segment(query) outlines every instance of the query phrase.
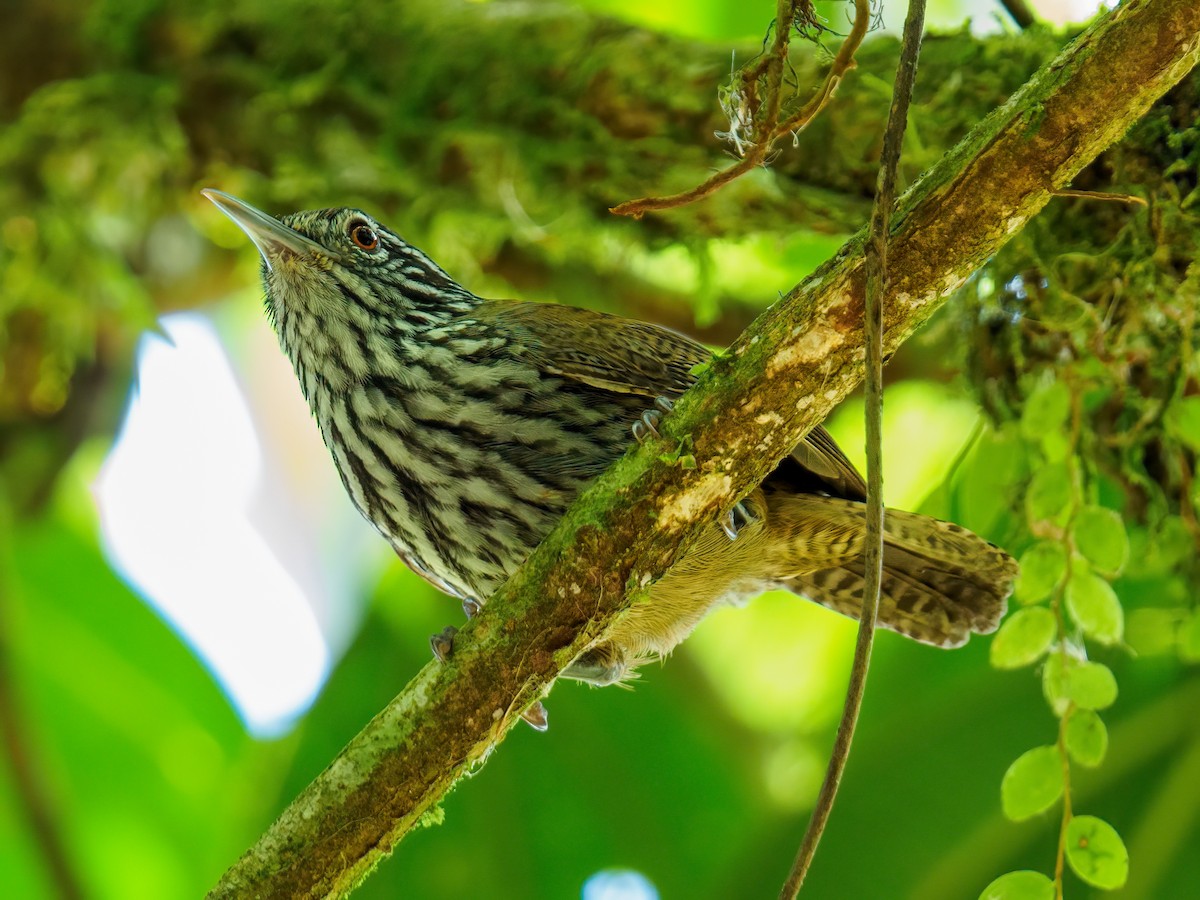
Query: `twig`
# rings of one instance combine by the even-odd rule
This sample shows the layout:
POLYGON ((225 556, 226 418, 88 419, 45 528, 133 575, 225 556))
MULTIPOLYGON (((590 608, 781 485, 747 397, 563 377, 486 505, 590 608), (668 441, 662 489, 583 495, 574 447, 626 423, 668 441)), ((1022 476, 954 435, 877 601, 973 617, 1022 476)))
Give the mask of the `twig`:
POLYGON ((1000 0, 1001 4, 1013 20, 1020 28, 1025 29, 1030 27, 1035 24, 1036 18, 1033 12, 1025 0, 1000 0))
POLYGON ((851 31, 846 37, 834 60, 824 83, 811 100, 799 112, 776 128, 771 138, 779 138, 786 134, 798 132, 808 125, 821 111, 833 96, 846 73, 855 66, 854 56, 870 28, 871 12, 869 0, 855 0, 855 17, 851 31))
POLYGON ((1110 192, 1103 192, 1069 189, 1060 189, 1053 192, 1055 197, 1074 198, 1112 202, 1119 202, 1144 206, 1149 206, 1147 199, 1133 195, 1110 192))
POLYGON ((778 0, 774 43, 765 61, 767 84, 767 106, 764 120, 756 129, 756 139, 741 161, 717 173, 693 189, 667 197, 645 198, 625 202, 611 209, 611 213, 639 218, 647 211, 681 206, 703 198, 758 165, 766 158, 777 123, 782 100, 781 91, 783 64, 788 51, 795 0, 778 0))
MULTIPOLYGON (((1076 707, 1072 701, 1059 719, 1057 744, 1063 780, 1063 805, 1056 852, 1054 882, 1055 900, 1064 900, 1064 877, 1068 829, 1073 815, 1071 765, 1066 743, 1066 730, 1076 707)), ((1071 577, 1070 567, 1067 567, 1055 588, 1050 603, 1056 622, 1059 659, 1065 673, 1070 662, 1069 631, 1064 611, 1066 591, 1071 577)), ((1074 559, 1077 552, 1074 537, 1073 524, 1083 501, 1079 481, 1071 478, 1071 512, 1059 535, 1066 560, 1074 559)), ((1083 426, 1083 403, 1079 385, 1072 380, 1067 380, 1070 391, 1070 418, 1069 445, 1071 454, 1077 451, 1083 426)))
MULTIPOLYGON (((810 123, 829 102, 847 71, 854 67, 854 55, 869 29, 871 17, 870 0, 854 0, 856 12, 852 30, 844 41, 823 83, 811 100, 798 112, 783 123, 778 123, 782 101, 782 70, 787 57, 797 0, 778 0, 775 39, 765 63, 768 84, 765 116, 755 128, 755 138, 741 160, 733 165, 718 172, 694 188, 677 194, 659 197, 647 197, 624 202, 610 209, 611 213, 639 218, 647 211, 674 208, 700 200, 764 162, 770 154, 776 140, 785 134, 798 132, 810 123)), ((756 71, 746 81, 758 77, 756 71)), ((765 65, 760 62, 756 70, 765 65)))
POLYGON ((925 13, 925 0, 910 0, 905 24, 890 113, 887 122, 866 251, 865 330, 865 399, 867 470, 865 581, 862 610, 853 663, 844 708, 827 771, 805 835, 780 896, 785 900, 793 900, 801 888, 830 815, 848 757, 865 690, 881 590, 884 518, 881 438, 883 331, 882 302, 887 286, 887 255, 890 218, 896 195, 896 175, 919 56, 925 13))
POLYGON ((1067 841, 1068 829, 1073 815, 1071 789, 1071 769, 1066 742, 1066 734, 1069 721, 1074 711, 1073 703, 1060 719, 1058 731, 1057 744, 1063 780, 1063 807, 1061 816, 1056 855, 1054 882, 1055 900, 1063 900, 1063 887, 1064 865, 1067 849, 1067 841))

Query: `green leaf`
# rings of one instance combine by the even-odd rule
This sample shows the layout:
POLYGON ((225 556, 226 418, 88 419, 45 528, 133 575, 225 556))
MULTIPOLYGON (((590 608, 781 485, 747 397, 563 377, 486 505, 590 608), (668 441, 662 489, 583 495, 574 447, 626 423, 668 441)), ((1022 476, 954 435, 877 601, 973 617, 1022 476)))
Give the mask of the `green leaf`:
POLYGON ((1011 872, 1001 876, 988 885, 980 896, 979 900, 1054 900, 1054 885, 1050 878, 1039 872, 1023 870, 1011 872))
POLYGON ((1066 459, 1073 449, 1069 437, 1061 431, 1049 431, 1042 435, 1039 443, 1043 454, 1048 462, 1060 462, 1066 459))
POLYGON ((1043 671, 1043 694, 1056 715, 1060 716, 1065 713, 1071 702, 1068 692, 1067 675, 1075 660, 1064 661, 1064 655, 1056 652, 1047 658, 1043 671))
MULTIPOLYGON (((0 537, 0 565, 14 566, 3 574, 22 589, 3 597, 20 626, 4 633, 11 675, 26 691, 29 719, 38 723, 38 736, 55 750, 46 760, 61 790, 56 809, 85 836, 78 859, 89 896, 176 898, 197 895, 207 876, 241 851, 248 829, 214 806, 213 797, 227 786, 248 802, 238 822, 268 821, 282 789, 277 784, 296 759, 293 742, 252 740, 210 672, 155 611, 118 578, 101 555, 93 530, 65 526, 56 511, 0 537), (262 772, 281 773, 266 790, 262 772)), ((36 889, 25 890, 19 867, 28 832, 12 830, 9 775, 0 775, 0 895, 11 897, 43 897, 48 892, 39 870, 36 889)))
POLYGON ((1011 764, 1003 778, 1001 788, 1002 805, 1004 813, 1010 820, 1021 821, 1044 811, 1054 804, 1063 793, 1063 781, 1062 760, 1056 747, 1047 745, 1027 751, 1011 764))
POLYGON ((1200 450, 1200 396, 1188 396, 1175 401, 1168 409, 1165 416, 1165 423, 1168 429, 1182 442, 1194 450, 1200 450))
POLYGON ((1067 669, 1065 676, 1065 696, 1083 710, 1097 710, 1109 707, 1116 700, 1118 693, 1116 680, 1110 669, 1101 663, 1085 662, 1067 669))
POLYGON ((1099 570, 1112 576, 1119 574, 1123 569, 1129 557, 1129 541, 1122 517, 1116 511, 1098 506, 1087 506, 1077 512, 1072 528, 1076 547, 1081 554, 1099 570))
POLYGON ((1106 727, 1100 717, 1093 711, 1086 709, 1079 709, 1072 713, 1066 724, 1065 741, 1068 752, 1073 759, 1082 765, 1092 767, 1099 765, 1105 756, 1108 744, 1108 736, 1106 727))
POLYGON ((1053 613, 1045 607, 1032 607, 1018 610, 1006 620, 990 645, 990 656, 992 665, 1001 669, 1019 668, 1034 663, 1048 650, 1056 634, 1057 624, 1053 613))
POLYGON ((1102 643, 1113 644, 1120 642, 1124 633, 1124 612, 1119 600, 1109 583, 1101 577, 1089 571, 1077 571, 1072 573, 1067 585, 1065 599, 1069 613, 1087 635, 1102 643))
POLYGON ((1067 832, 1066 855, 1071 867, 1082 880, 1100 889, 1111 890, 1124 886, 1128 875, 1128 852, 1119 834, 1106 822, 1094 816, 1074 816, 1068 825, 1067 832))
POLYGON ((1072 469, 1066 462, 1059 462, 1046 465, 1036 471, 1028 487, 1025 500, 1027 515, 1031 523, 1046 521, 1065 523, 1068 512, 1074 497, 1072 469))
POLYGON ((1015 588, 1015 595, 1018 601, 1023 604, 1035 603, 1048 597, 1065 576, 1067 565, 1067 557, 1065 549, 1061 543, 1043 540, 1034 544, 1023 553, 1020 559, 1020 569, 1015 588))
POLYGON ((1048 433, 1056 432, 1060 433, 1064 430, 1070 411, 1071 398, 1069 388, 1062 382, 1056 381, 1038 388, 1027 398, 1022 414, 1020 426, 1023 436, 1032 441, 1039 440, 1048 433))

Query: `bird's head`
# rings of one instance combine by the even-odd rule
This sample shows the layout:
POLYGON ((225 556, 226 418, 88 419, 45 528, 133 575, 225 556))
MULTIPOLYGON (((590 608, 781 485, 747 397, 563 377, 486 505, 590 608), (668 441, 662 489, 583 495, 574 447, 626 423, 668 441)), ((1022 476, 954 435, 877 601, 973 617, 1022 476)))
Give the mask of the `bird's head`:
POLYGON ((201 192, 244 231, 261 253, 268 309, 277 326, 294 317, 313 325, 329 324, 347 317, 394 320, 415 311, 421 314, 456 312, 476 298, 456 283, 427 256, 361 210, 350 208, 336 208, 298 212, 277 219, 220 190, 206 189, 201 192))

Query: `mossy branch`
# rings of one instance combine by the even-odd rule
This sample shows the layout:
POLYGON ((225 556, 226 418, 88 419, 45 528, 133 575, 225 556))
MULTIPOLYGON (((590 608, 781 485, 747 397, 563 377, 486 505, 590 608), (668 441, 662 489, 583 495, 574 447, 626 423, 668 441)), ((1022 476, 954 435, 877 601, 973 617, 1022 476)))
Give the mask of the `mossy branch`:
MULTIPOLYGON (((754 485, 862 379, 863 366, 864 233, 757 320, 661 423, 667 446, 690 435, 698 467, 689 469, 662 462, 656 441, 633 449, 589 489, 526 563, 459 635, 454 656, 446 665, 430 664, 346 747, 219 882, 211 897, 323 897, 345 895, 468 772, 480 766, 527 706, 545 694, 564 666, 604 632, 647 584, 665 571, 700 529, 713 521, 754 485)), ((1133 0, 1094 24, 937 164, 901 201, 889 238, 889 286, 885 297, 884 354, 894 351, 976 269, 1104 148, 1113 142, 1200 59, 1200 6, 1192 0, 1133 0)))

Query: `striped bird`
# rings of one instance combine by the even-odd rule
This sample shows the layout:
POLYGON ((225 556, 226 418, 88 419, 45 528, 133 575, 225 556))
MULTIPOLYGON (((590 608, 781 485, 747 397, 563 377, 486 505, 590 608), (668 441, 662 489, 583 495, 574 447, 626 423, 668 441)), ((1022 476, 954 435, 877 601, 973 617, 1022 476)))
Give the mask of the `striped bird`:
MULTIPOLYGON (((352 501, 412 569, 472 610, 482 605, 549 531, 585 485, 625 451, 632 437, 654 428, 657 415, 694 382, 693 367, 711 359, 705 347, 668 329, 620 317, 550 304, 482 299, 459 285, 426 255, 360 210, 343 208, 295 213, 278 220, 219 190, 203 193, 244 230, 262 254, 267 311, 352 501)), ((784 588, 851 617, 858 614, 863 584, 864 480, 825 430, 817 427, 727 519, 714 524, 601 644, 586 651, 564 674, 599 685, 623 681, 642 662, 668 654, 716 606, 744 601, 768 589, 784 588)), ((957 525, 891 509, 886 515, 883 582, 878 624, 924 643, 951 648, 998 627, 1016 571, 1016 562, 1003 551, 957 525)))

